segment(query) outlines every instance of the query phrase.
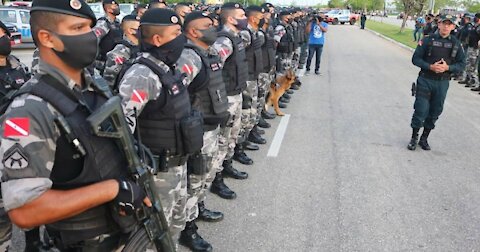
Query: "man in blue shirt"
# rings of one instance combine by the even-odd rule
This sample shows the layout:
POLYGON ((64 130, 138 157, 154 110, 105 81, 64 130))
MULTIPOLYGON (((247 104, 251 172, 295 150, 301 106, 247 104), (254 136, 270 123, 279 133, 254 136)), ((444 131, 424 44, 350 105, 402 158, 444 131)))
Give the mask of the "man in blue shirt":
POLYGON ((316 54, 315 69, 315 74, 320 75, 320 70, 319 72, 320 66, 321 56, 323 48, 325 41, 325 34, 328 29, 328 24, 323 21, 323 17, 321 14, 320 16, 314 17, 309 23, 306 28, 306 31, 309 35, 309 52, 307 60, 306 71, 307 76, 310 72, 310 68, 312 59, 314 54, 316 54))

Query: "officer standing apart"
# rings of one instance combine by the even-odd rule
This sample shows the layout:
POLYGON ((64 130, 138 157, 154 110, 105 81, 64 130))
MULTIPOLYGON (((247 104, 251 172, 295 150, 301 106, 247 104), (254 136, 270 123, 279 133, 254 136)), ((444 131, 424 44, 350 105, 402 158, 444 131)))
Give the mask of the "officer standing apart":
POLYGON ((229 117, 227 95, 222 74, 223 65, 217 51, 210 46, 217 40, 217 31, 213 24, 213 20, 204 12, 196 11, 187 15, 184 22, 184 32, 189 40, 177 64, 179 69, 192 79, 188 89, 193 108, 201 112, 204 120, 203 146, 200 152, 191 156, 188 161, 188 185, 187 189, 188 195, 186 210, 187 216, 186 229, 181 233, 180 242, 194 251, 211 251, 213 247, 197 233, 196 219, 212 222, 217 222, 223 220, 223 213, 208 210, 205 206, 206 191, 210 186, 215 176, 214 161, 218 154, 218 138, 220 125, 229 117), (194 77, 192 68, 200 69, 194 77))
POLYGON ((415 150, 417 145, 418 135, 420 128, 425 128, 418 143, 423 150, 431 150, 427 140, 431 130, 435 128, 435 123, 442 112, 449 85, 449 81, 452 74, 461 72, 465 67, 465 56, 464 51, 459 40, 449 33, 455 28, 455 17, 448 15, 442 15, 438 25, 439 31, 431 36, 425 38, 420 42, 415 51, 412 60, 413 64, 421 68, 417 81, 416 94, 416 98, 414 106, 415 110, 411 122, 411 126, 413 130, 411 140, 408 146, 408 150, 415 150))
POLYGON ((118 83, 117 78, 123 66, 129 62, 133 61, 139 51, 139 43, 137 35, 140 23, 140 19, 135 15, 126 15, 122 20, 121 27, 123 31, 123 39, 115 46, 113 50, 107 53, 106 58, 107 58, 105 68, 103 75, 105 80, 111 88, 117 89, 119 87, 114 87, 115 83, 118 83))
POLYGON ((361 25, 361 29, 365 29, 365 26, 367 18, 366 14, 363 12, 362 11, 360 19, 361 25))
MULTIPOLYGON (((202 117, 192 111, 187 87, 188 81, 185 77, 176 67, 176 62, 180 57, 186 42, 186 38, 182 33, 179 17, 170 9, 148 9, 140 20, 140 35, 141 53, 135 62, 126 72, 119 84, 119 94, 122 98, 122 105, 132 131, 140 134, 142 142, 150 149, 157 160, 160 171, 155 178, 156 189, 162 202, 164 213, 169 225, 170 232, 174 242, 178 243, 178 236, 185 227, 185 211, 187 195, 187 171, 186 162, 189 155, 201 150, 203 143, 202 117), (139 132, 136 132, 137 122, 139 132)), ((192 71, 198 72, 198 68, 192 67, 192 71)))
POLYGON ((98 19, 98 21, 94 29, 99 41, 99 53, 95 62, 95 67, 99 72, 102 76, 105 66, 106 56, 109 51, 113 50, 116 44, 122 40, 122 31, 120 27, 120 21, 116 18, 120 13, 120 9, 118 3, 114 0, 103 0, 102 4, 105 14, 105 16, 98 19))
POLYGON ((2 126, 0 131, 1 141, 0 153, 2 157, 0 168, 2 175, 2 193, 5 209, 13 223, 25 230, 44 225, 57 248, 63 251, 113 251, 121 245, 121 240, 138 225, 132 217, 122 217, 120 213, 126 213, 122 206, 131 205, 139 208, 143 201, 151 205, 141 188, 131 181, 120 179, 127 177, 126 170, 127 163, 114 139, 98 137, 92 134, 87 117, 107 100, 107 94, 100 92, 85 68, 93 63, 98 50, 97 39, 92 28, 96 21, 94 13, 83 0, 33 0, 30 23, 34 40, 38 46, 40 58, 37 75, 22 87, 22 93, 15 97, 1 120, 2 126))
POLYGON ((223 63, 224 67, 222 73, 226 87, 228 103, 228 111, 230 116, 225 125, 221 126, 219 138, 219 152, 214 164, 217 173, 211 187, 210 191, 225 199, 232 199, 236 198, 236 193, 226 186, 224 182, 223 175, 239 179, 247 179, 249 175, 245 172, 239 171, 233 167, 232 162, 234 151, 241 127, 242 100, 242 93, 245 89, 248 76, 248 67, 246 58, 244 42, 239 35, 239 31, 247 27, 247 20, 242 6, 237 3, 227 3, 222 6, 222 11, 220 15, 223 26, 218 34, 218 38, 212 46, 218 53, 223 63))

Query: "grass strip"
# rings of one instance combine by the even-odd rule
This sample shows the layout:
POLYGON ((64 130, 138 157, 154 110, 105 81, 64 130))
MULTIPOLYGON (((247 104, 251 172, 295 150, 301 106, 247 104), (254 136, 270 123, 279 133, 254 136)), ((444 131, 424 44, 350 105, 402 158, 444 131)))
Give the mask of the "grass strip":
POLYGON ((367 20, 366 24, 366 28, 370 29, 407 46, 412 48, 415 49, 417 45, 417 43, 413 41, 413 30, 406 27, 402 33, 400 33, 400 26, 384 23, 383 23, 371 20, 367 20))

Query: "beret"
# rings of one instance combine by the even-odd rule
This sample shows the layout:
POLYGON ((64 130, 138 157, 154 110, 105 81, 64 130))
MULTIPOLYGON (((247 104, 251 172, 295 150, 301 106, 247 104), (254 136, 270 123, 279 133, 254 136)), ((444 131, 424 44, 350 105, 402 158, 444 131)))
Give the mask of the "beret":
POLYGON ((32 13, 38 11, 42 11, 51 12, 69 15, 90 19, 91 19, 93 23, 92 26, 96 24, 96 17, 88 4, 83 0, 33 0, 30 12, 32 13))
POLYGON ((153 8, 155 9, 150 9, 146 11, 142 17, 141 16, 140 23, 142 25, 153 25, 164 26, 177 25, 181 25, 180 19, 177 14, 173 11, 169 9, 165 9, 153 8))
POLYGON ((184 20, 183 26, 186 27, 191 22, 198 19, 207 18, 213 21, 212 19, 207 13, 199 11, 194 11, 186 15, 186 16, 184 20))

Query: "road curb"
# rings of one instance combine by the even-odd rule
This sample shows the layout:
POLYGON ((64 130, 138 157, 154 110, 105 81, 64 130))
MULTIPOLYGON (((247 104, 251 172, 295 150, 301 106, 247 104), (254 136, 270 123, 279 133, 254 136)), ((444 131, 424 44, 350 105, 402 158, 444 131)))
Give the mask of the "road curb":
POLYGON ((383 35, 377 32, 367 28, 364 29, 380 37, 397 45, 405 49, 411 51, 409 52, 414 52, 414 49, 401 43, 383 35))

